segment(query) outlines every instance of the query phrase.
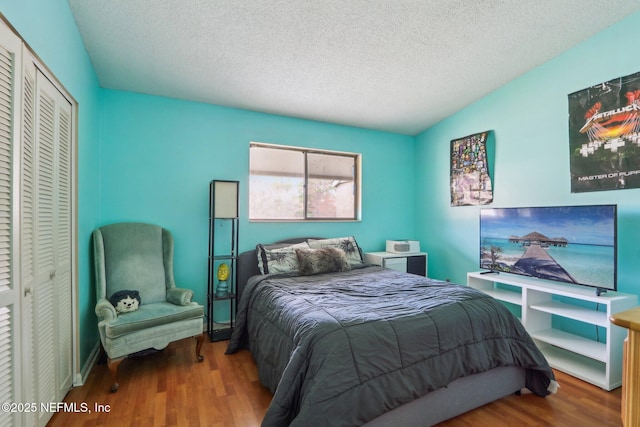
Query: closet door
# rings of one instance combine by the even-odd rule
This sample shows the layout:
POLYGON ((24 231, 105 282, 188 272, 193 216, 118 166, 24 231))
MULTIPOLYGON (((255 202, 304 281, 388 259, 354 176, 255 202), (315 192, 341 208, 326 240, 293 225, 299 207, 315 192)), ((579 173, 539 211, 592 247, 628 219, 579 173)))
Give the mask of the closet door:
POLYGON ((72 105, 58 90, 55 86, 39 72, 37 82, 40 94, 44 93, 43 85, 47 85, 47 93, 51 95, 53 111, 54 139, 54 147, 55 151, 54 160, 54 217, 53 244, 54 252, 53 289, 54 294, 52 300, 54 315, 56 341, 54 346, 56 369, 56 401, 62 401, 72 385, 72 332, 73 328, 72 301, 72 187, 71 183, 72 175, 72 105), (40 79, 45 80, 40 85, 40 79))
MULTIPOLYGON (((19 78, 16 84, 16 77, 21 67, 21 40, 3 24, 0 28, 0 403, 8 402, 19 403, 23 402, 20 376, 21 370, 21 325, 20 288, 17 265, 16 250, 19 246, 19 223, 15 220, 17 209, 17 182, 13 179, 18 168, 18 153, 20 129, 15 126, 20 111, 19 78)), ((0 410, 0 425, 5 426, 21 425, 21 419, 19 414, 0 410)))
MULTIPOLYGON (((23 221, 32 223, 31 238, 33 258, 29 267, 23 265, 23 269, 32 268, 33 302, 29 310, 32 314, 31 324, 34 371, 33 384, 36 402, 54 402, 63 400, 72 383, 72 293, 71 155, 71 104, 36 67, 35 76, 34 142, 32 172, 27 169, 27 162, 23 162, 23 221), (28 195, 27 182, 32 179, 32 195, 28 195)), ((36 425, 45 425, 52 414, 40 413, 36 425)))
POLYGON ((17 34, 0 19, 0 403, 16 403, 15 411, 0 410, 0 426, 45 426, 53 413, 25 411, 21 405, 62 401, 71 386, 73 373, 73 314, 74 252, 73 239, 74 221, 72 207, 74 203, 73 166, 73 125, 75 105, 59 91, 17 34))
MULTIPOLYGON (((34 200, 35 143, 35 65, 30 61, 24 61, 22 81, 22 119, 21 126, 22 132, 21 145, 20 190, 21 248, 20 252, 21 276, 21 282, 23 291, 22 306, 23 349, 22 350, 23 370, 22 374, 24 399, 28 402, 36 402, 35 392, 34 373, 36 366, 34 355, 34 321, 35 253, 34 247, 35 237, 35 204, 34 200)), ((23 425, 28 426, 36 425, 35 417, 40 413, 25 413, 23 425)))

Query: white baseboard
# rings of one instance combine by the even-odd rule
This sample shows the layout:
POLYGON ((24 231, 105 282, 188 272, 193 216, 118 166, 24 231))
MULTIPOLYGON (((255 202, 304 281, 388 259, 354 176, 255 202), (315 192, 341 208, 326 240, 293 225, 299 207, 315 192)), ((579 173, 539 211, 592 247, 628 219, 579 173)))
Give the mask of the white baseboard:
POLYGON ((97 342, 82 368, 80 372, 76 374, 73 384, 74 388, 75 387, 83 386, 92 368, 96 363, 99 355, 100 349, 100 344, 101 343, 97 342))

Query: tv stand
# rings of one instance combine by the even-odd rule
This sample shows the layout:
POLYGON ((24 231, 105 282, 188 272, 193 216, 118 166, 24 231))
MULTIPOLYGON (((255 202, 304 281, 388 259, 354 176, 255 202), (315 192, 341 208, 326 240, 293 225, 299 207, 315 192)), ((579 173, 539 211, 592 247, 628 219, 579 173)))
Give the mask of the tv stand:
POLYGON ((610 391, 620 386, 622 382, 622 351, 626 332, 623 328, 610 324, 609 317, 616 313, 627 310, 637 305, 637 296, 615 292, 610 292, 605 295, 594 295, 593 289, 546 280, 514 275, 483 272, 467 273, 467 285, 482 291, 505 303, 510 304, 515 312, 520 312, 521 321, 547 359, 552 367, 610 391), (560 318, 579 322, 589 328, 595 327, 604 329, 604 338, 601 333, 599 340, 587 338, 562 330, 554 319, 560 318))

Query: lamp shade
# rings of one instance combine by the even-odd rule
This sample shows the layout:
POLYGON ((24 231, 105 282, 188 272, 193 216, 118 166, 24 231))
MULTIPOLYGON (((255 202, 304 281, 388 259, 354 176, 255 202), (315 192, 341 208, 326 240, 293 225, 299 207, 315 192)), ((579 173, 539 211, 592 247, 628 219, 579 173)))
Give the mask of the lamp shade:
POLYGON ((238 218, 238 195, 239 181, 217 181, 215 180, 211 182, 211 198, 212 204, 211 208, 214 218, 238 218))

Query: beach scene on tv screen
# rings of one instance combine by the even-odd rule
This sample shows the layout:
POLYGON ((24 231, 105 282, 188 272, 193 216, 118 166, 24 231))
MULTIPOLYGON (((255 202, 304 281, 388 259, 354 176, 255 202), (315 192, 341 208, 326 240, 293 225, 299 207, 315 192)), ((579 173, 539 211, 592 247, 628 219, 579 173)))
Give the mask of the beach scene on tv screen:
POLYGON ((614 206, 574 206, 576 207, 482 209, 480 225, 481 236, 481 268, 530 276, 609 289, 615 289, 615 270, 616 266, 615 253, 616 227, 614 206))

